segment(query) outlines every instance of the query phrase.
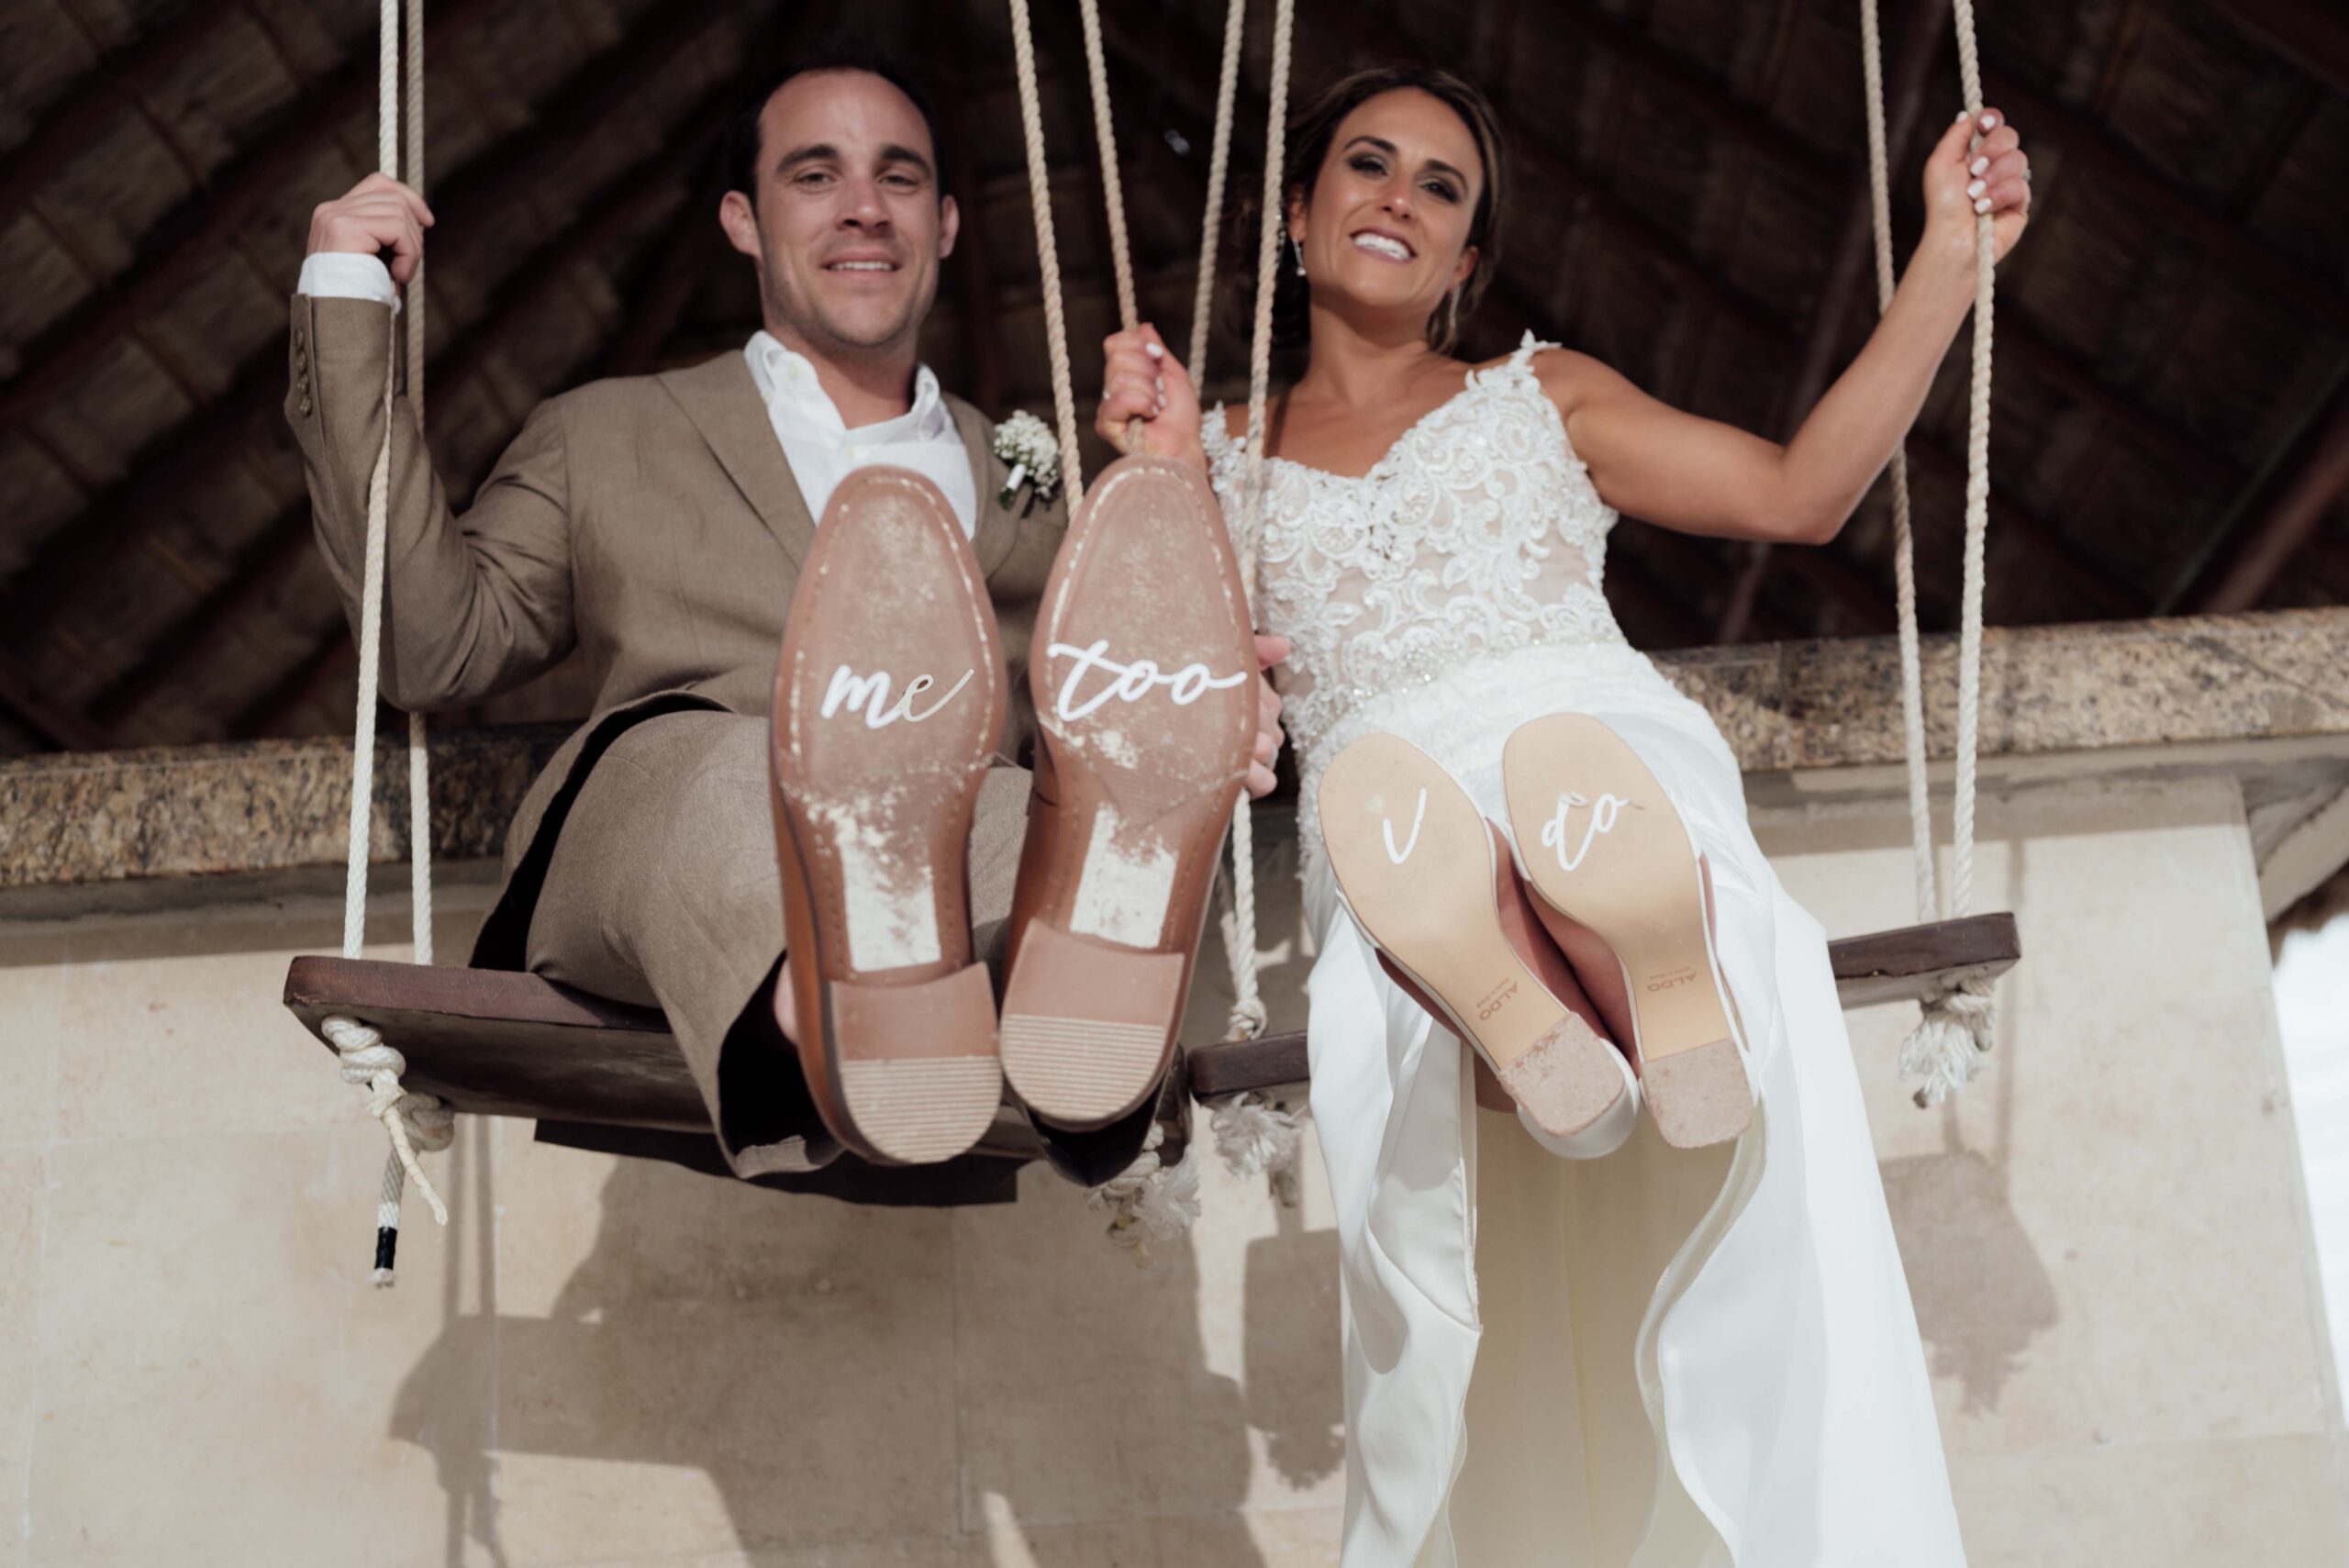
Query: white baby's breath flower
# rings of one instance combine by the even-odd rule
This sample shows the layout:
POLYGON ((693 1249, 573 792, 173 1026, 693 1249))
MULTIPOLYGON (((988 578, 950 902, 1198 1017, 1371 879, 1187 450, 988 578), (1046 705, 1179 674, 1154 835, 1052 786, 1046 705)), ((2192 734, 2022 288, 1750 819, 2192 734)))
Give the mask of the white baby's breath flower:
POLYGON ((1059 488, 1061 476, 1059 446, 1051 430, 1034 415, 1023 410, 1014 413, 996 427, 991 445, 994 454, 1010 466, 1005 486, 997 493, 998 505, 1011 506, 1023 482, 1032 484, 1040 499, 1049 499, 1059 488))

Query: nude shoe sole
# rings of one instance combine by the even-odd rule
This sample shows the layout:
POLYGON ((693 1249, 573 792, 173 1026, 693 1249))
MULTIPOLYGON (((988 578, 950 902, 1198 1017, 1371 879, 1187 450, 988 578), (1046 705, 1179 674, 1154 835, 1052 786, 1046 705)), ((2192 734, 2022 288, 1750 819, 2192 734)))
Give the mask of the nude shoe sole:
POLYGON ((1397 737, 1373 734, 1343 749, 1324 771, 1317 796, 1323 841, 1346 908, 1378 951, 1442 1009, 1450 1028, 1481 1055, 1542 1136, 1564 1140, 1593 1126, 1628 1095, 1630 1074, 1619 1052, 1550 992, 1510 944, 1502 925, 1496 892, 1497 855, 1484 817, 1466 793, 1434 759, 1397 737))
POLYGON ((1043 756, 1015 908, 1000 1030, 1005 1074, 1035 1118, 1069 1131, 1102 1129, 1152 1100, 1170 1063, 1219 856, 1253 749, 1258 679, 1244 589, 1214 495, 1194 467, 1163 458, 1129 457, 1109 465, 1085 496, 1048 580, 1029 657, 1043 756))
POLYGON ((991 982, 984 965, 972 961, 965 855, 972 814, 1008 712, 1008 685, 993 617, 974 552, 950 506, 931 481, 905 470, 873 466, 855 472, 835 490, 801 570, 779 652, 772 720, 772 793, 802 1066, 821 1117, 836 1138, 865 1159, 885 1163, 934 1163, 968 1151, 991 1123, 1003 1088, 991 982))
POLYGON ((1706 917, 1703 875, 1690 834, 1664 790, 1631 747, 1602 721, 1582 715, 1558 714, 1531 721, 1512 733, 1504 750, 1503 781, 1520 870, 1536 898, 1605 940, 1618 958, 1630 1004, 1642 1091, 1665 1141, 1680 1148, 1703 1147, 1736 1139, 1751 1122, 1754 1100, 1734 1011, 1706 917))

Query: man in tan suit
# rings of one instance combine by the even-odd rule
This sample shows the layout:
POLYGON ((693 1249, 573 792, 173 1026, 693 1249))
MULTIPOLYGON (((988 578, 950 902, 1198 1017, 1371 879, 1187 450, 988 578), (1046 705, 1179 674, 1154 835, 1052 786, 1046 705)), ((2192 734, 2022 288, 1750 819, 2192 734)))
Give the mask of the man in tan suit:
MULTIPOLYGON (((506 841, 504 886, 472 955, 476 967, 531 970, 612 998, 665 1008, 736 1174, 808 1171, 839 1151, 814 1114, 774 1003, 785 944, 769 808, 768 717, 785 615, 829 494, 853 468, 888 463, 929 477, 958 515, 992 601, 1014 706, 974 817, 968 864, 976 950, 991 952, 1009 908, 1030 786, 1022 761, 1035 727, 1024 676, 1039 598, 1067 522, 1061 500, 1024 482, 1003 502, 1009 469, 990 449, 994 425, 918 364, 917 339, 959 225, 954 201, 940 190, 929 109, 899 71, 879 60, 840 54, 808 61, 748 100, 730 138, 731 181, 719 217, 734 247, 757 263, 765 326, 744 348, 687 369, 583 385, 537 407, 462 517, 452 514, 405 401, 394 410, 382 693, 397 706, 424 712, 482 702, 577 654, 596 689, 592 713, 530 787, 506 841)), ((316 211, 292 322, 287 415, 305 457, 319 540, 354 628, 358 625, 368 484, 380 446, 396 288, 412 275, 432 215, 415 193, 378 174, 316 211)))

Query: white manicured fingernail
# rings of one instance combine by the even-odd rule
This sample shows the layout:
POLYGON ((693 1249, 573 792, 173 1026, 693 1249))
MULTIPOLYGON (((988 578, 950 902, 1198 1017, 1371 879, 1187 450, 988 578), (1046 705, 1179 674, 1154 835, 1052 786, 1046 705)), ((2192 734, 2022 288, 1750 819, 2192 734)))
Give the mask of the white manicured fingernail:
POLYGON ((1160 359, 1163 357, 1163 348, 1156 342, 1152 341, 1144 343, 1145 351, 1153 359, 1160 359))
POLYGON ((1986 196, 1975 201, 1975 210, 1978 213, 1987 213, 1990 209, 1992 204, 1986 196))
POLYGON ((1956 113, 1954 123, 1965 121, 1970 112, 1962 107, 1956 113))
POLYGON ((1970 183, 1966 188, 1966 195, 1970 197, 1982 197, 1987 188, 1985 182, 1977 178, 1970 183))
POLYGON ((1986 172, 1989 161, 1986 155, 1976 158, 1969 167, 1969 172, 1979 175, 1986 172))
POLYGON ((1998 117, 1993 113, 1984 113, 1981 121, 1982 128, 1986 132, 1994 128, 1998 123, 1998 117))

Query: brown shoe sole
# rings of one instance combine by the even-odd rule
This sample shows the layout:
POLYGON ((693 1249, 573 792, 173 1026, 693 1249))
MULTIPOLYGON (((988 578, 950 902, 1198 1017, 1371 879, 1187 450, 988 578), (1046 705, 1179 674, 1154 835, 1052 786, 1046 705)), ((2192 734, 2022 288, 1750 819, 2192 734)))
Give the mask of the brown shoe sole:
POLYGON ((873 466, 854 472, 833 494, 802 569, 781 644, 773 705, 772 791, 801 1062, 819 1112, 835 1138, 866 1159, 885 1163, 933 1163, 967 1151, 988 1128, 1002 1095, 992 989, 985 966, 972 961, 965 853, 974 806, 1006 718, 1008 695, 994 619, 975 558, 952 507, 931 481, 905 470, 873 466))
POLYGON ((1703 875, 1693 841, 1669 796, 1634 751, 1603 722, 1585 715, 1557 714, 1531 721, 1513 732, 1504 750, 1503 780, 1517 851, 1528 884, 1539 899, 1604 939, 1620 961, 1644 1097, 1666 1142, 1685 1149, 1733 1140, 1751 1123, 1754 1097, 1739 1045, 1734 1011, 1706 917, 1703 875))
POLYGON ((1496 854, 1484 816, 1450 773, 1419 749, 1395 736, 1372 734, 1344 748, 1324 770, 1316 799, 1324 843, 1345 906, 1382 955, 1441 1007, 1453 1031, 1477 1051, 1512 1097, 1544 1133, 1564 1140, 1586 1129, 1625 1095, 1625 1076, 1616 1050, 1552 993, 1508 940, 1497 903, 1496 854))
POLYGON ((1047 583, 1029 661, 1044 753, 1015 913, 1001 1025, 1004 1073, 1036 1118, 1066 1129, 1087 1130, 1113 1123, 1152 1097, 1169 1064, 1219 857, 1253 748, 1258 677, 1244 588, 1221 516, 1203 475, 1186 463, 1132 456, 1110 464, 1087 495, 1047 583))

